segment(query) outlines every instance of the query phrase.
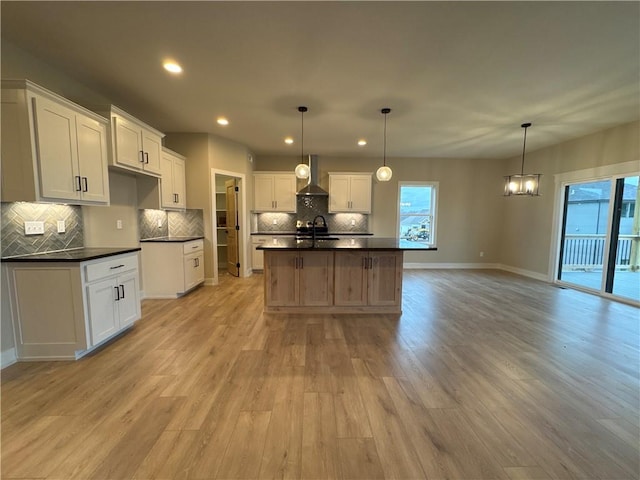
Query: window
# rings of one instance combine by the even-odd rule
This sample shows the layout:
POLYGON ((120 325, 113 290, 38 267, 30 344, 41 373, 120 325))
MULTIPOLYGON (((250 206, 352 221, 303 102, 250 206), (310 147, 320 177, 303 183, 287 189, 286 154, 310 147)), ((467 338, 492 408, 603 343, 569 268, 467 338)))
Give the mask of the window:
POLYGON ((398 225, 398 236, 401 246, 410 246, 417 242, 432 246, 436 245, 436 217, 437 195, 437 182, 399 182, 398 225))

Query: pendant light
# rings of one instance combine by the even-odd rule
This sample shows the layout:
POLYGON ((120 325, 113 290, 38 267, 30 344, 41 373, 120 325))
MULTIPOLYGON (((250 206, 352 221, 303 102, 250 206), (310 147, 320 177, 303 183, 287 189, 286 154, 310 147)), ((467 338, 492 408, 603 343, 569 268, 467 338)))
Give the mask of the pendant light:
POLYGON ((301 179, 305 179, 309 178, 310 172, 310 166, 304 162, 304 113, 308 111, 307 106, 299 106, 298 110, 301 114, 301 163, 295 167, 295 173, 296 177, 301 179))
POLYGON ((386 139, 387 119, 387 115, 391 112, 391 108, 384 108, 380 110, 384 117, 384 130, 383 153, 383 165, 376 172, 376 176, 379 182, 385 182, 390 181, 392 175, 392 171, 390 167, 386 166, 386 139))
POLYGON ((541 174, 524 174, 524 167, 526 143, 527 128, 533 124, 529 123, 524 123, 520 126, 524 129, 524 136, 522 156, 521 170, 520 174, 509 175, 504 177, 505 181, 504 188, 504 196, 520 195, 539 196, 539 186, 541 174))

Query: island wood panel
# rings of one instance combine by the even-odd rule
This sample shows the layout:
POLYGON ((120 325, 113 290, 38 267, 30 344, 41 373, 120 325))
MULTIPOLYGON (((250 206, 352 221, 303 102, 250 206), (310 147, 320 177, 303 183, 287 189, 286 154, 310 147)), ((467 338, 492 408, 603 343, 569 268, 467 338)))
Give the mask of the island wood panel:
POLYGON ((265 288, 264 293, 265 305, 278 306, 297 306, 299 303, 299 284, 297 264, 298 258, 298 252, 292 251, 285 251, 277 252, 265 251, 264 260, 264 284, 265 288))
POLYGON ((330 251, 309 251, 300 253, 298 273, 299 277, 299 304, 305 306, 329 306, 333 304, 334 288, 334 254, 330 251))
POLYGON ((393 306, 400 305, 402 292, 402 279, 403 257, 402 252, 371 252, 368 273, 368 304, 372 306, 393 306))
POLYGON ((335 291, 334 304, 338 306, 362 306, 367 304, 368 296, 367 283, 368 285, 368 270, 365 269, 365 264, 368 260, 368 252, 357 251, 335 252, 335 291))

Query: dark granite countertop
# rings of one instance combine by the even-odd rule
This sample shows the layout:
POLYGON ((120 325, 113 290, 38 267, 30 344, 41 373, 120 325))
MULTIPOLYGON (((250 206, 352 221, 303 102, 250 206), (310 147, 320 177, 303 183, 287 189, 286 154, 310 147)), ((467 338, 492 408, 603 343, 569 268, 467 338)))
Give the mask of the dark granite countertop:
POLYGON ((297 239, 289 237, 284 237, 273 242, 266 243, 255 248, 262 250, 352 250, 356 249, 369 250, 406 250, 437 251, 436 247, 429 247, 417 242, 413 242, 391 238, 375 237, 328 239, 317 239, 314 243, 312 239, 297 239))
POLYGON ((141 243, 148 242, 174 242, 178 243, 183 242, 187 242, 195 240, 204 239, 204 236, 164 236, 160 237, 145 239, 140 240, 141 243))
MULTIPOLYGON (((324 235, 325 236, 373 236, 373 233, 363 232, 331 232, 327 233, 318 234, 318 236, 324 235)), ((286 232, 279 231, 277 232, 252 232, 251 235, 270 236, 295 236, 300 234, 294 231, 286 232)), ((309 233, 304 235, 310 235, 309 233)))
POLYGON ((82 248, 55 252, 51 252, 11 257, 7 257, 0 259, 3 262, 80 262, 127 253, 140 251, 141 247, 134 247, 130 248, 82 248))

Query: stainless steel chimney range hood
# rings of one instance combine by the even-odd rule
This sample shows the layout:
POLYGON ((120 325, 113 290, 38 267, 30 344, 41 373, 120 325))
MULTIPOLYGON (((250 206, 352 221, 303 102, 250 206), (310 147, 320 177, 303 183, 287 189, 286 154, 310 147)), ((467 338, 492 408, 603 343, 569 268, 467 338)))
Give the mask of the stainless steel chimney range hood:
POLYGON ((307 185, 297 192, 297 196, 328 196, 328 192, 321 188, 318 184, 318 168, 317 164, 318 156, 316 155, 309 155, 308 157, 310 173, 307 185))

